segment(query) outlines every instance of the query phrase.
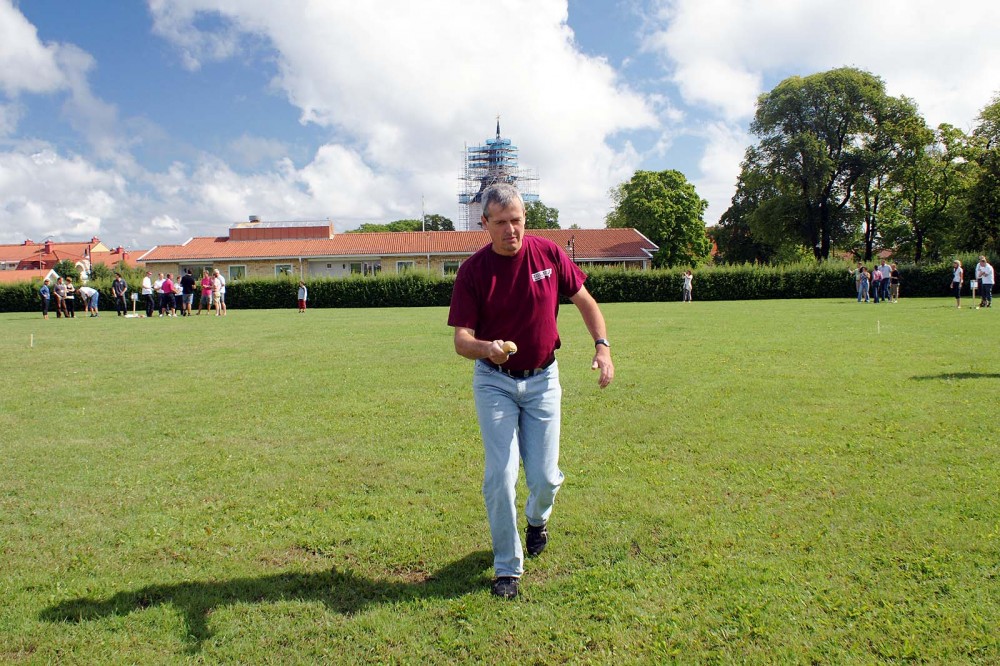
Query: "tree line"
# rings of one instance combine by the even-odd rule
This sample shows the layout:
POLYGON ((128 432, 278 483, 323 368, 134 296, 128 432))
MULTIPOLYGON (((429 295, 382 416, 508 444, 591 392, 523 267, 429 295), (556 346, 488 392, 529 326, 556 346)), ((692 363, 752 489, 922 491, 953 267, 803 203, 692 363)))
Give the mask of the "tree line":
MULTIPOLYGON (((344 233, 395 232, 438 231, 455 231, 453 220, 439 214, 426 214, 422 219, 404 219, 386 223, 364 223, 357 228, 344 233)), ((559 209, 547 206, 540 201, 525 202, 525 228, 532 229, 559 229, 559 209)))
POLYGON ((1000 243, 1000 95, 982 109, 970 134, 945 122, 931 129, 910 98, 888 96, 881 78, 856 68, 841 68, 804 77, 790 77, 759 98, 750 131, 759 141, 747 148, 732 203, 712 232, 722 262, 778 262, 809 256, 824 261, 835 251, 869 261, 882 250, 889 249, 897 260, 936 261, 962 251, 997 253, 1000 243))

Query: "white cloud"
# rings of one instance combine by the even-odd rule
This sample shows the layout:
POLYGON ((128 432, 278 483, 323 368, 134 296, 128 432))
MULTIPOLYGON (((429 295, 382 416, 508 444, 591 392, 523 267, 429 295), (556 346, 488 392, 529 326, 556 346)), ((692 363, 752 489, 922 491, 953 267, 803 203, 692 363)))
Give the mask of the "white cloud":
MULTIPOLYGON (((654 0, 644 47, 663 56, 663 65, 685 102, 704 117, 719 119, 729 127, 746 126, 754 113, 757 96, 789 75, 806 75, 843 66, 860 67, 883 78, 888 94, 912 97, 931 126, 945 121, 967 130, 971 128, 974 117, 1000 87, 1000 43, 995 34, 1000 18, 1000 3, 977 0, 953 0, 945 6, 937 0, 843 0, 837 3, 821 0, 654 0)), ((738 173, 738 164, 743 155, 725 135, 710 131, 702 166, 703 180, 717 190, 723 173, 738 173)), ((701 193, 712 202, 710 223, 727 207, 736 183, 734 177, 725 195, 701 193)))
POLYGON ((117 173, 100 169, 80 158, 64 158, 51 149, 38 152, 0 152, 0 242, 17 243, 29 238, 36 240, 49 236, 62 240, 77 239, 82 234, 99 235, 102 230, 101 219, 115 214, 118 201, 125 195, 125 182, 117 173))
POLYGON ((873 4, 864 0, 846 0, 836 3, 821 0, 661 0, 647 46, 660 52, 687 102, 712 108, 729 121, 753 115, 756 96, 764 91, 763 82, 845 66, 861 67, 885 79, 889 93, 915 98, 929 122, 967 125, 1000 85, 1000 44, 995 35, 995 27, 1000 21, 1000 4, 978 0, 951 0, 945 9, 939 0, 886 0, 873 4))
POLYGON ((8 104, 0 104, 0 139, 14 134, 23 115, 24 109, 22 105, 14 103, 8 104))
POLYGON ((37 30, 14 6, 10 0, 0 0, 0 90, 11 96, 25 92, 32 93, 53 92, 65 86, 65 80, 57 62, 57 47, 42 44, 38 39, 37 30))
MULTIPOLYGON (((410 205, 426 193, 433 210, 455 211, 462 144, 477 144, 492 134, 494 116, 500 113, 504 132, 524 148, 520 161, 541 173, 540 194, 549 205, 579 210, 578 224, 601 225, 607 189, 639 164, 635 151, 611 149, 608 138, 620 132, 656 125, 657 119, 647 100, 627 88, 605 60, 583 56, 573 44, 565 0, 508 0, 496 3, 438 0, 426 3, 396 2, 360 3, 310 1, 280 7, 269 1, 157 0, 150 5, 157 33, 169 38, 193 61, 229 56, 242 40, 266 42, 276 51, 278 67, 274 83, 301 112, 301 120, 336 131, 339 147, 358 157, 354 175, 335 170, 325 179, 318 174, 319 168, 344 166, 330 146, 320 149, 311 167, 303 172, 314 198, 341 206, 359 196, 384 194, 385 181, 394 184, 381 209, 418 211, 410 205), (205 17, 216 17, 212 31, 197 28, 205 17), (437 180, 432 192, 420 192, 424 183, 437 180), (320 187, 336 190, 328 196, 320 187)), ((359 212, 338 208, 326 212, 335 216, 359 212)), ((375 212, 379 202, 363 208, 375 212)))

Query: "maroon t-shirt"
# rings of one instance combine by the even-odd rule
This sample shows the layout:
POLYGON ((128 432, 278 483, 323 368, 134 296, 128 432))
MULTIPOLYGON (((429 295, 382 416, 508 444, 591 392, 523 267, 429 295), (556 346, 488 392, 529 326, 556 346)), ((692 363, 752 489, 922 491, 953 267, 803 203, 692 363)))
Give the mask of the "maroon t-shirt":
POLYGON ((586 276, 556 243, 539 237, 524 235, 521 250, 512 257, 497 254, 489 244, 460 265, 453 291, 448 326, 474 329, 477 340, 510 340, 517 344, 518 350, 503 367, 513 370, 527 370, 542 366, 561 345, 556 323, 560 296, 572 297, 582 288, 586 276))

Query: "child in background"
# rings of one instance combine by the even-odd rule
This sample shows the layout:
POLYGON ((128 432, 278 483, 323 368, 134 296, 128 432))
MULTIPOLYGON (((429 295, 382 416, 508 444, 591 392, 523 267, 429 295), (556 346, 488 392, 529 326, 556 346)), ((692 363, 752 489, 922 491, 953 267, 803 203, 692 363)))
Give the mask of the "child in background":
POLYGON ((304 281, 300 281, 298 289, 298 312, 303 314, 306 310, 306 304, 308 295, 308 291, 304 281))

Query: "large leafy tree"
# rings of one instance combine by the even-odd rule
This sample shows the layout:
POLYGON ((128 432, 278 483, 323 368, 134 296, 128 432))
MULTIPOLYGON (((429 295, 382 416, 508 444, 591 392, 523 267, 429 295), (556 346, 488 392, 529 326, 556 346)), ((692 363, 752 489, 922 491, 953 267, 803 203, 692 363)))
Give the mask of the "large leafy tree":
POLYGON ((917 111, 916 105, 910 99, 887 97, 873 109, 874 131, 860 156, 863 161, 863 167, 855 185, 850 204, 853 221, 858 227, 859 253, 867 263, 873 258, 877 250, 893 247, 906 232, 906 225, 901 215, 897 200, 899 167, 903 158, 931 143, 933 134, 917 111))
POLYGON ((817 259, 827 259, 833 243, 851 235, 853 218, 848 208, 855 186, 870 166, 875 147, 880 140, 879 121, 891 102, 881 79, 867 72, 852 68, 841 68, 804 77, 790 77, 759 98, 750 131, 760 139, 758 145, 749 149, 743 168, 758 172, 773 183, 778 195, 762 202, 755 214, 780 213, 772 218, 778 234, 792 237, 806 247, 812 248, 817 259))
POLYGON ((559 213, 558 209, 547 206, 540 201, 533 201, 525 203, 525 228, 532 229, 560 229, 558 221, 559 213))
POLYGON ((979 114, 977 124, 973 132, 969 154, 976 168, 968 192, 967 215, 961 228, 959 243, 962 248, 995 253, 1000 253, 1000 94, 979 114))
POLYGON ((611 193, 614 209, 605 217, 608 228, 635 228, 660 247, 653 259, 654 266, 694 265, 705 261, 710 256, 711 244, 706 232, 703 217, 707 202, 699 197, 694 187, 680 171, 668 170, 659 172, 637 171, 629 181, 613 189, 611 193))
POLYGON ((964 199, 971 171, 967 158, 968 140, 963 131, 943 123, 932 133, 928 144, 916 143, 902 157, 897 169, 901 210, 909 222, 909 237, 900 239, 899 247, 919 262, 927 256, 936 260, 952 250, 955 244, 955 230, 960 226, 965 210, 964 199))

